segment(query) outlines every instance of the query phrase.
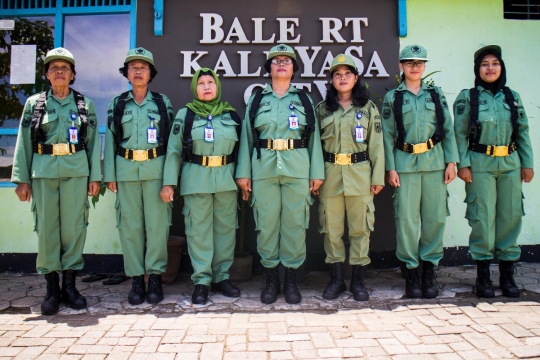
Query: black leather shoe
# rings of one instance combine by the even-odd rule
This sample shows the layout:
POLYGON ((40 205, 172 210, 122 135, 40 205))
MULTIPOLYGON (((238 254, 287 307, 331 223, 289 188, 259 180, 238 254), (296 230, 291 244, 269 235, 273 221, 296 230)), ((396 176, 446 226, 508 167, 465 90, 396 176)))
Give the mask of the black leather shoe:
POLYGON ((156 304, 162 301, 164 297, 162 287, 162 279, 161 274, 149 274, 148 289, 146 299, 147 303, 156 304))
POLYGON ((435 298, 439 295, 438 287, 436 284, 436 276, 433 263, 424 260, 423 265, 423 271, 421 279, 422 279, 422 292, 423 298, 432 299, 430 298, 435 298))
POLYGON ((422 291, 420 283, 420 280, 418 275, 417 268, 413 268, 415 269, 407 269, 407 274, 405 292, 407 297, 410 298, 422 298, 422 291))
POLYGON ((353 295, 354 300, 359 301, 365 301, 369 300, 369 294, 365 286, 365 282, 364 282, 366 266, 357 265, 353 265, 352 268, 351 281, 350 286, 350 290, 353 295))
POLYGON ((495 295, 491 280, 490 279, 490 260, 477 260, 477 268, 476 289, 476 293, 478 297, 485 298, 493 298, 495 295))
POLYGON ((300 293, 297 287, 297 269, 285 268, 285 275, 284 290, 283 290, 285 297, 285 301, 290 304, 296 304, 300 303, 302 298, 300 293))
POLYGON ((241 294, 239 289, 232 284, 229 279, 226 279, 222 281, 217 283, 211 283, 211 290, 214 292, 221 292, 224 296, 233 298, 240 297, 241 294))
POLYGON ((322 296, 324 299, 331 300, 338 298, 339 294, 343 293, 346 289, 345 283, 343 279, 343 263, 339 262, 334 263, 330 263, 329 266, 330 281, 328 285, 323 292, 322 296))
POLYGON ((141 276, 136 276, 132 277, 132 286, 131 290, 128 295, 128 302, 132 305, 138 305, 144 302, 146 298, 146 292, 145 288, 144 275, 139 275, 141 276))
POLYGON ((265 288, 261 291, 261 302, 265 304, 269 304, 274 303, 277 299, 278 295, 280 292, 280 284, 278 270, 277 266, 273 268, 266 268, 266 284, 265 288))
POLYGON ((76 309, 83 309, 87 307, 86 298, 79 293, 75 286, 76 280, 77 271, 73 270, 63 270, 62 287, 62 292, 61 290, 62 299, 69 308, 76 309))
POLYGON ((44 300, 41 304, 41 311, 42 315, 53 315, 57 313, 59 309, 59 305, 61 298, 59 280, 59 275, 56 271, 51 273, 45 274, 45 278, 47 282, 46 288, 47 290, 44 300))
POLYGON ((513 261, 509 261, 499 260, 499 267, 500 275, 499 279, 500 287, 504 296, 512 298, 519 298, 520 294, 519 290, 516 284, 513 276, 515 271, 514 263, 513 261))
POLYGON ((208 295, 208 286, 200 284, 197 284, 192 295, 192 303, 195 304, 199 304, 203 305, 207 303, 208 295))

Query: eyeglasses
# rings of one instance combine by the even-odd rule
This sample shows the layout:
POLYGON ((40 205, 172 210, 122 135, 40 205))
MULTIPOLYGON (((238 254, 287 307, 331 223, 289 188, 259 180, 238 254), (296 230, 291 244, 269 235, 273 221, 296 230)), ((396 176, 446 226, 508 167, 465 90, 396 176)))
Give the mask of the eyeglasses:
POLYGON ((272 64, 277 65, 278 65, 282 63, 286 65, 292 64, 292 59, 289 58, 281 60, 276 58, 273 58, 271 61, 272 64))
POLYGON ((53 73, 60 72, 66 73, 72 70, 70 68, 66 66, 57 67, 59 66, 54 66, 49 68, 49 72, 53 73))
POLYGON ((424 66, 425 64, 425 62, 423 61, 407 61, 409 62, 404 62, 404 66, 408 68, 413 68, 415 67, 420 68, 424 66))
POLYGON ((149 70, 149 68, 147 67, 128 67, 128 70, 138 72, 145 72, 149 70))

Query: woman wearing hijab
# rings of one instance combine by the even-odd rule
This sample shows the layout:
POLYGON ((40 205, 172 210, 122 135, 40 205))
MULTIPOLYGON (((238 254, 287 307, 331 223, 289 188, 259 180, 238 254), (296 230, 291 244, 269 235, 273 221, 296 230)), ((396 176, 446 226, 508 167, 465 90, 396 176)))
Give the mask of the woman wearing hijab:
POLYGON ((297 270, 305 260, 306 253, 305 234, 309 224, 309 210, 313 201, 310 194, 317 195, 324 178, 324 166, 318 125, 315 119, 312 102, 307 94, 291 85, 291 81, 298 66, 294 49, 281 43, 271 48, 264 67, 271 77, 271 83, 250 98, 243 125, 236 181, 242 192, 243 199, 248 201, 253 186, 252 204, 257 232, 257 246, 261 261, 266 270, 266 285, 261 294, 261 301, 266 304, 275 302, 280 291, 280 285, 277 266, 282 263, 285 268, 284 296, 287 303, 296 304, 301 302, 301 295, 297 287, 297 270))
POLYGON ((496 45, 488 45, 477 50, 474 55, 475 87, 461 91, 454 104, 455 130, 460 159, 458 177, 466 183, 466 196, 467 210, 465 215, 471 227, 471 233, 469 237, 469 250, 472 258, 477 264, 476 292, 479 297, 494 298, 494 291, 490 277, 489 265, 495 254, 499 261, 499 284, 504 296, 515 298, 519 297, 519 291, 513 277, 514 263, 520 259, 520 249, 517 240, 521 230, 523 211, 522 182, 530 183, 534 175, 532 146, 530 142, 528 120, 519 94, 505 86, 506 82, 506 69, 501 54, 501 48, 496 45))
POLYGON ((450 112, 443 92, 440 88, 426 84, 422 79, 428 59, 426 49, 418 45, 408 45, 401 51, 399 67, 402 72, 402 81, 400 85, 386 94, 383 103, 383 127, 387 180, 394 188, 394 213, 396 228, 396 254, 399 260, 405 263, 407 270, 405 293, 408 298, 434 298, 438 296, 438 288, 434 269, 443 256, 443 238, 446 220, 449 215, 447 186, 456 176, 455 165, 459 161, 450 112), (421 259, 423 262, 421 284, 417 270, 421 259))
POLYGON ((237 187, 234 180, 235 168, 235 152, 240 126, 240 120, 233 107, 226 102, 221 102, 221 84, 216 74, 211 69, 201 68, 194 75, 191 85, 194 100, 181 109, 176 116, 169 140, 161 196, 163 201, 171 202, 180 175, 180 194, 185 202, 182 212, 185 218, 185 228, 189 253, 194 271, 192 277, 195 287, 192 297, 193 304, 206 304, 208 296, 208 287, 229 297, 240 297, 240 290, 229 281, 229 268, 233 262, 237 223, 237 187))
POLYGON ((325 100, 317 105, 316 112, 320 124, 325 162, 325 182, 320 189, 320 203, 319 208, 320 230, 324 235, 324 245, 327 256, 326 261, 330 266, 330 282, 322 294, 323 298, 331 300, 337 298, 346 288, 343 278, 343 265, 346 255, 343 241, 345 214, 349 228, 349 261, 352 266, 350 289, 354 299, 358 301, 367 301, 369 297, 364 281, 365 270, 370 261, 368 254, 370 233, 374 228, 374 209, 373 199, 384 187, 384 158, 383 137, 379 112, 374 103, 369 100, 369 91, 361 84, 356 65, 351 57, 342 53, 333 59, 330 69, 331 82, 325 100))

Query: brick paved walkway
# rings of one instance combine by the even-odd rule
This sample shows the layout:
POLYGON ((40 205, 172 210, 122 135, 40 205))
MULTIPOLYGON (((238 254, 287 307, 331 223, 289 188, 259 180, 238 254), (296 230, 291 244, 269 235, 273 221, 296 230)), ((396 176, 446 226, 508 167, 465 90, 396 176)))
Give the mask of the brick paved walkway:
MULTIPOLYGON (((56 316, 40 316, 39 304, 44 293, 44 279, 35 275, 0 274, 0 359, 180 359, 395 359, 490 359, 540 358, 540 264, 519 264, 516 279, 522 289, 521 299, 515 300, 499 296, 489 301, 479 300, 472 293, 475 275, 475 267, 438 268, 439 282, 444 290, 442 298, 431 300, 403 300, 403 283, 398 270, 368 271, 367 285, 371 292, 371 300, 365 303, 354 302, 348 292, 335 301, 326 301, 319 296, 327 281, 327 274, 310 272, 303 280, 300 288, 304 298, 301 305, 287 305, 282 297, 273 305, 262 305, 258 299, 264 278, 258 274, 248 282, 239 284, 243 292, 241 299, 229 299, 213 293, 207 306, 193 306, 189 301, 193 287, 187 275, 183 275, 174 283, 165 287, 166 296, 163 304, 131 306, 126 301, 129 282, 114 286, 105 286, 98 282, 80 287, 90 303, 87 310, 75 311, 64 308, 56 316)), ((493 279, 498 279, 497 267, 492 267, 493 279)))

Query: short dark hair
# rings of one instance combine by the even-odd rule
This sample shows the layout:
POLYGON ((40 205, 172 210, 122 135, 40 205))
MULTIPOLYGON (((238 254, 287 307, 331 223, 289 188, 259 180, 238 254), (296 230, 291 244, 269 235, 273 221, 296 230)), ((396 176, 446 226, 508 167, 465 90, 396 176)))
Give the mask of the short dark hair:
MULTIPOLYGON (((149 63, 150 73, 150 78, 149 83, 152 82, 153 78, 158 74, 158 72, 154 65, 149 63)), ((124 66, 121 68, 119 68, 119 72, 125 77, 128 78, 127 74, 128 72, 128 63, 124 63, 124 66)))
MULTIPOLYGON (((296 60, 291 58, 293 65, 293 76, 292 74, 291 80, 294 79, 294 74, 299 70, 299 66, 296 60)), ((272 59, 269 59, 265 62, 264 67, 264 68, 269 75, 271 72, 271 63, 272 59)))
MULTIPOLYGON (((75 81, 76 70, 75 69, 75 65, 69 62, 68 63, 70 64, 71 70, 72 71, 74 76, 72 80, 70 81, 70 85, 72 85, 75 81)), ((52 61, 45 64, 45 75, 49 70, 49 68, 52 61)), ((47 79, 49 86, 53 86, 52 85, 49 79, 47 79)))
MULTIPOLYGON (((366 105, 369 100, 370 95, 369 91, 365 86, 361 84, 360 77, 359 77, 352 90, 352 101, 354 106, 362 107, 366 105)), ((325 107, 327 111, 333 112, 337 111, 339 107, 339 104, 337 100, 338 93, 330 80, 330 84, 327 91, 325 101, 325 107)), ((348 65, 346 65, 353 74, 359 75, 358 71, 352 67, 348 65)), ((330 77, 332 77, 335 71, 330 74, 330 77)))

